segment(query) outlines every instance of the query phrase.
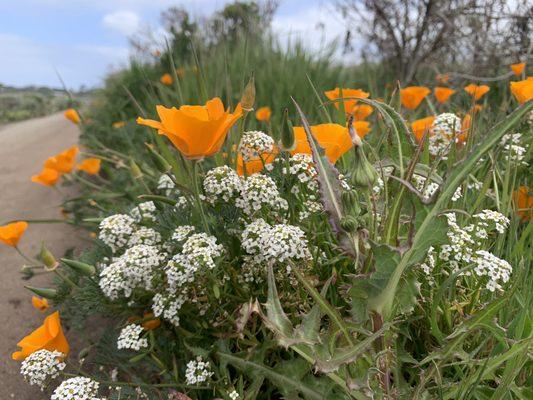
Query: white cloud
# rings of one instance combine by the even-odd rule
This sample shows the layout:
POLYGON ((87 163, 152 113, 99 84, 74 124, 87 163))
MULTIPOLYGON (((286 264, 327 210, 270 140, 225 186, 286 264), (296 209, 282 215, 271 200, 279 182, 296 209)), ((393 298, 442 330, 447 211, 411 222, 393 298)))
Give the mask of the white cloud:
POLYGON ((103 25, 109 28, 117 31, 126 36, 129 36, 137 32, 140 26, 141 20, 138 14, 132 11, 126 10, 119 10, 105 15, 102 20, 103 25))

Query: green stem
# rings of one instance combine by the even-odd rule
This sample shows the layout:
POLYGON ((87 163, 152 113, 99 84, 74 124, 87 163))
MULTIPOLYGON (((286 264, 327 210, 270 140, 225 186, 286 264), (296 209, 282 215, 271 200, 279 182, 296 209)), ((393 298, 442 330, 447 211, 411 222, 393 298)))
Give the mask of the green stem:
POLYGON ((194 160, 196 161, 192 161, 192 179, 194 187, 194 193, 196 201, 197 202, 205 232, 208 233, 210 232, 209 227, 207 223, 207 219, 204 210, 202 201, 200 197, 200 191, 198 183, 197 165, 198 161, 194 160))

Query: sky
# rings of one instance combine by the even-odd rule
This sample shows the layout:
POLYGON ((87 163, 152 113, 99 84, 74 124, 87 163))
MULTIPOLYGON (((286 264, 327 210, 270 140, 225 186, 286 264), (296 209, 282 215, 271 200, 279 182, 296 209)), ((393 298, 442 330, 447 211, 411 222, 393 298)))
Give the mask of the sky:
MULTIPOLYGON (((128 43, 128 37, 149 24, 157 32, 160 13, 170 6, 182 5, 194 16, 208 15, 224 6, 227 0, 0 0, 0 83, 15 86, 40 85, 60 87, 57 70, 69 88, 94 87, 101 85, 107 73, 127 64, 131 53, 128 43)), ((336 16, 332 0, 280 0, 280 5, 273 21, 273 29, 284 41, 293 36, 301 37, 310 48, 318 48, 324 38, 327 42, 343 34, 345 30, 342 19, 336 16)))

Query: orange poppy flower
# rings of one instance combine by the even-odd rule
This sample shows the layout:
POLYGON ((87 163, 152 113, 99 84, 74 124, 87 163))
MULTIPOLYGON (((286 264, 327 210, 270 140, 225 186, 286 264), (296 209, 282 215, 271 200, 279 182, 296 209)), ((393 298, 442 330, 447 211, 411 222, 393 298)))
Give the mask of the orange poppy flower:
POLYGON ((161 76, 160 81, 163 84, 169 86, 173 84, 173 79, 171 75, 169 73, 165 73, 165 74, 161 76))
POLYGON ((468 84, 464 89, 469 95, 473 97, 475 101, 479 100, 482 97, 490 90, 489 86, 485 85, 468 84))
POLYGON ((47 299, 45 298, 40 298, 36 296, 33 296, 32 299, 32 303, 33 307, 42 312, 44 312, 49 308, 49 304, 47 299))
POLYGON ((54 186, 57 182, 60 176, 59 172, 53 169, 46 168, 42 168, 44 169, 38 174, 31 177, 31 181, 45 186, 54 186))
POLYGON ((521 62, 523 63, 517 63, 510 65, 510 67, 513 72, 516 76, 520 76, 523 72, 525 68, 526 64, 526 63, 521 62))
MULTIPOLYGON (((328 91, 323 92, 329 100, 336 100, 341 98, 354 97, 369 98, 370 94, 360 89, 342 88, 342 95, 340 87, 335 89, 328 91)), ((344 105, 345 112, 351 115, 354 111, 354 108, 358 101, 354 99, 348 99, 343 101, 344 105)), ((338 101, 334 102, 334 106, 339 110, 340 105, 338 101)))
MULTIPOLYGON (((337 124, 328 123, 311 126, 312 133, 320 146, 325 150, 325 154, 333 164, 344 154, 353 147, 353 145, 347 127, 337 124)), ((293 127, 296 143, 296 147, 290 154, 304 153, 312 155, 312 152, 303 127, 293 127)), ((363 133, 365 127, 369 130, 367 121, 359 121, 353 124, 360 138, 365 136, 367 132, 363 133)))
POLYGON ((20 221, 12 223, 0 227, 0 241, 11 247, 16 247, 21 238, 28 227, 28 223, 24 221, 20 221))
POLYGON ((101 166, 101 160, 97 158, 86 158, 88 159, 84 159, 81 163, 77 165, 77 169, 85 172, 90 175, 94 175, 98 174, 99 171, 101 166))
POLYGON ((455 90, 445 87, 435 87, 434 92, 434 94, 438 102, 442 104, 446 103, 451 96, 455 93, 455 90))
POLYGON ((431 92, 429 88, 422 86, 410 86, 400 90, 400 96, 402 105, 406 108, 412 110, 416 109, 427 95, 431 92))
POLYGON ((528 77, 526 80, 510 82, 510 89, 512 93, 518 102, 522 104, 529 100, 533 97, 533 77, 528 77))
POLYGON ((529 196, 529 188, 526 186, 521 186, 515 191, 514 191, 512 196, 515 206, 517 214, 522 221, 526 221, 530 220, 533 215, 533 196, 529 196))
POLYGON ((157 328, 161 325, 161 322, 159 318, 154 318, 154 314, 153 313, 145 312, 142 318, 137 316, 133 316, 128 318, 128 322, 131 323, 137 323, 143 319, 147 320, 141 324, 144 329, 148 331, 153 330, 157 328))
POLYGON ((225 111, 222 101, 218 97, 208 101, 204 106, 199 105, 195 106, 183 105, 178 110, 174 107, 170 109, 163 106, 157 106, 157 111, 161 121, 147 120, 139 117, 136 123, 158 129, 159 134, 165 135, 184 156, 190 159, 198 159, 215 154, 219 151, 229 130, 242 115, 242 109, 239 103, 234 112, 225 111))
POLYGON ((426 131, 428 131, 431 127, 435 119, 434 115, 420 119, 416 120, 410 124, 414 135, 417 141, 420 142, 422 139, 426 131))
POLYGON ((448 83, 450 79, 450 75, 448 74, 437 74, 436 77, 437 82, 444 84, 446 84, 448 83))
POLYGON ((373 113, 373 107, 369 105, 365 104, 359 104, 361 105, 356 105, 353 109, 352 113, 355 121, 362 121, 364 120, 373 113))
POLYGON ((257 120, 267 122, 270 120, 271 114, 272 113, 270 108, 266 106, 264 107, 259 107, 255 114, 257 120))
POLYGON ((60 173, 67 173, 71 172, 74 166, 76 156, 80 149, 76 146, 74 146, 60 153, 55 156, 49 158, 45 161, 44 168, 55 170, 60 173))
POLYGON ((65 118, 66 118, 75 124, 79 124, 81 120, 79 116, 79 115, 75 109, 69 108, 71 109, 67 109, 64 113, 65 118))
POLYGON ((112 126, 114 129, 118 129, 123 127, 127 124, 123 121, 117 121, 112 124, 112 126))
POLYGON ((17 344, 22 350, 12 353, 12 358, 15 360, 21 361, 33 353, 39 350, 44 349, 51 351, 55 350, 67 355, 70 349, 69 345, 64 335, 62 328, 58 311, 45 318, 43 325, 24 338, 17 344))
POLYGON ((262 171, 265 165, 272 163, 275 159, 278 153, 277 147, 272 153, 265 153, 261 154, 261 158, 254 159, 244 162, 244 161, 240 152, 237 156, 237 171, 238 175, 242 176, 246 174, 248 176, 258 172, 262 171))

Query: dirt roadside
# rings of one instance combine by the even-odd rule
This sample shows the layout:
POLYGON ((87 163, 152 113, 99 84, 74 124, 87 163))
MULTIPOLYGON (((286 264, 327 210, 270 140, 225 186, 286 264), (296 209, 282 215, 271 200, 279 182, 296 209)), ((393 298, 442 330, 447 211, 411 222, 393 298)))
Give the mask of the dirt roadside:
MULTIPOLYGON (((0 224, 13 220, 62 218, 58 206, 62 200, 62 195, 55 190, 30 182, 31 175, 38 173, 45 159, 77 143, 79 131, 75 125, 65 119, 62 114, 55 114, 47 117, 39 118, 0 127, 0 224)), ((31 306, 31 294, 22 287, 29 282, 21 280, 20 268, 25 261, 12 249, 0 243, 0 399, 35 400, 48 398, 43 393, 24 383, 19 373, 20 363, 11 360, 11 353, 17 349, 16 344, 19 340, 41 324, 45 316, 31 306)), ((45 241, 47 246, 57 256, 63 255, 66 249, 84 244, 84 232, 64 224, 31 224, 20 243, 20 247, 25 254, 33 256, 38 253, 41 241, 45 241)), ((45 286, 50 278, 46 276, 39 276, 32 279, 29 284, 36 286, 45 286)), ((60 188, 65 194, 70 191, 60 188)))

